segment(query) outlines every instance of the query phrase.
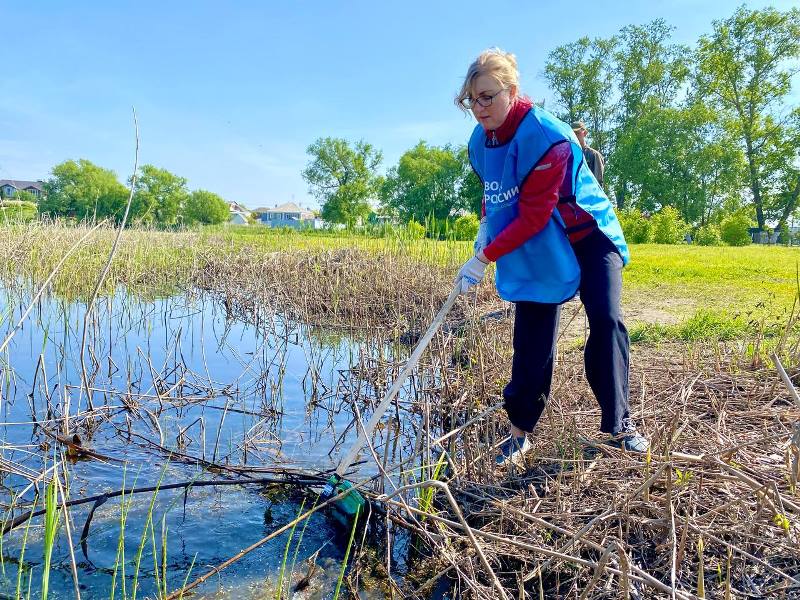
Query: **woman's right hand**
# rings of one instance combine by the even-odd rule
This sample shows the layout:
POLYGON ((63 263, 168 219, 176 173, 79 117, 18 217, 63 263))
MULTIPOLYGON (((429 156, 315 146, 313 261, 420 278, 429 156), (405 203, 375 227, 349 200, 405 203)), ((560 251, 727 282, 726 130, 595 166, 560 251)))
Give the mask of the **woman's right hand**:
MULTIPOLYGON (((460 269, 456 278, 456 282, 460 284, 460 293, 464 294, 472 287, 478 284, 483 278, 488 263, 482 260, 476 255, 469 259, 460 269)), ((481 251, 480 255, 483 256, 481 251)))

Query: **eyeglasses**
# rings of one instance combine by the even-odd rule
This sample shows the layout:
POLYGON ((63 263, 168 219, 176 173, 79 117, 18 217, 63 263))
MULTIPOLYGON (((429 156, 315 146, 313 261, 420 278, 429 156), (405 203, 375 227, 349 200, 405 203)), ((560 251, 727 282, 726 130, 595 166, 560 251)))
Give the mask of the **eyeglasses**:
POLYGON ((467 109, 472 109, 477 104, 483 107, 487 107, 491 106, 493 99, 508 88, 503 88, 498 91, 494 95, 482 94, 475 98, 467 97, 461 100, 461 104, 467 109))

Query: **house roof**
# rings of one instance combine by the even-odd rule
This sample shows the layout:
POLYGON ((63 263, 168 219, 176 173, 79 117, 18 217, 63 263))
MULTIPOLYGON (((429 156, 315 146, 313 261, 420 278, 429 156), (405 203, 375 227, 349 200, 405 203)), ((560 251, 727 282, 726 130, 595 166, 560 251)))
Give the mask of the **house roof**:
POLYGON ((292 202, 288 202, 273 208, 261 209, 257 209, 256 212, 286 212, 307 213, 311 213, 312 211, 302 208, 296 204, 292 202))
POLYGON ((43 185, 41 181, 30 181, 18 180, 0 179, 0 187, 7 185, 10 185, 14 187, 19 190, 27 189, 32 187, 40 191, 43 191, 43 185))
POLYGON ((228 203, 230 210, 234 212, 239 212, 249 214, 250 210, 245 207, 237 202, 233 201, 228 203))

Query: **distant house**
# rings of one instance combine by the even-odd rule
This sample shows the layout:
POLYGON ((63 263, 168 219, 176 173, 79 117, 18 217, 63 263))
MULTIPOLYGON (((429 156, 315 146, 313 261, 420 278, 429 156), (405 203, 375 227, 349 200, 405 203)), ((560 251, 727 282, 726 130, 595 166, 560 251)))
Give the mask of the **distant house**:
POLYGON ((44 193, 43 181, 28 181, 16 180, 0 179, 0 196, 7 198, 11 198, 21 191, 31 192, 38 200, 44 193))
POLYGON ((244 214, 245 216, 249 218, 252 212, 248 209, 239 203, 234 201, 235 202, 228 202, 228 205, 231 212, 236 212, 244 214))
POLYGON ((253 211, 259 214, 259 218, 262 224, 271 227, 289 227, 298 228, 315 226, 315 217, 313 212, 302 208, 294 203, 290 202, 271 208, 260 208, 253 211))
POLYGON ((259 208, 255 208, 252 212, 255 218, 260 219, 261 215, 273 209, 266 207, 260 207, 259 208))
POLYGON ((252 212, 242 205, 234 201, 235 202, 228 202, 229 210, 230 214, 228 224, 237 225, 248 225, 252 212))
POLYGON ((229 224, 238 225, 249 225, 248 217, 246 214, 240 211, 235 211, 231 210, 230 215, 229 224))

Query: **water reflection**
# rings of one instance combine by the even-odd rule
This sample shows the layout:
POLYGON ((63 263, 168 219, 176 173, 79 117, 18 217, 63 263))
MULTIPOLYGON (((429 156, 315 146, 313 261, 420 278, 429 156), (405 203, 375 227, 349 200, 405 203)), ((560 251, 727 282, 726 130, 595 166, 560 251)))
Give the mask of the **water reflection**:
MULTIPOLYGON (((2 501, 8 518, 21 512, 43 491, 42 484, 30 480, 56 462, 69 486, 69 498, 75 500, 128 487, 227 477, 258 477, 281 469, 318 471, 335 467, 334 440, 347 444, 353 415, 341 401, 344 373, 373 349, 338 334, 308 329, 267 311, 246 322, 233 318, 227 306, 199 293, 146 301, 121 292, 99 302, 86 326, 86 348, 81 361, 85 305, 56 298, 44 299, 14 338, 2 360, 2 501), (61 463, 63 444, 54 443, 55 437, 72 442, 71 459, 61 463)), ((102 598, 115 597, 130 597, 136 584, 138 597, 155 597, 165 586, 159 575, 166 564, 167 590, 177 589, 188 575, 189 581, 294 518, 300 508, 302 485, 293 494, 262 486, 245 485, 162 491, 153 500, 152 520, 148 518, 152 493, 113 498, 96 508, 83 549, 79 541, 91 504, 71 508, 69 515, 82 598, 102 598)), ((316 568, 296 598, 328 597, 342 557, 344 532, 320 514, 314 514, 302 535, 294 535, 290 552, 296 571, 285 564, 285 581, 297 583, 308 571, 307 559, 317 551, 316 568)), ((275 586, 286 549, 285 534, 252 553, 200 588, 205 597, 275 597, 275 586)), ((0 593, 14 597, 18 583, 18 561, 26 535, 21 596, 39 597, 43 549, 42 519, 37 518, 3 537, 0 593)), ((54 550, 49 598, 74 598, 70 554, 63 526, 54 550)), ((29 294, 0 289, 3 338, 24 311, 29 294)))

